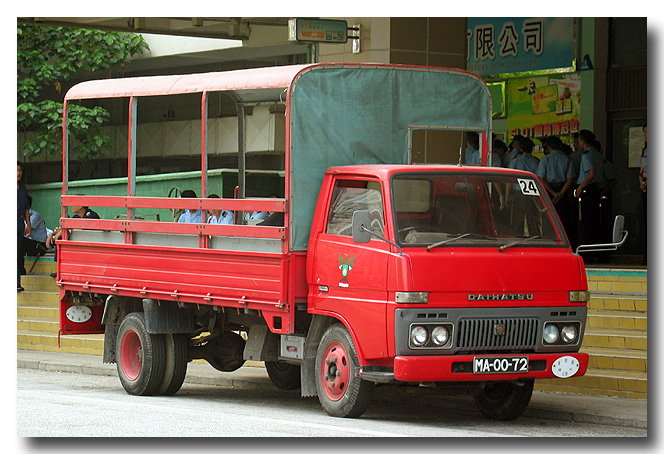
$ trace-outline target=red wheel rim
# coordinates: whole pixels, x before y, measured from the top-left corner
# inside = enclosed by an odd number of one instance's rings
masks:
[[[137,379],[141,371],[143,363],[143,351],[140,339],[136,332],[130,330],[125,333],[122,340],[120,348],[121,354],[121,366],[126,378],[133,381]]]
[[[350,362],[346,350],[342,344],[338,342],[332,342],[325,349],[321,366],[321,380],[326,396],[333,401],[338,401],[345,395],[351,375],[350,370]]]

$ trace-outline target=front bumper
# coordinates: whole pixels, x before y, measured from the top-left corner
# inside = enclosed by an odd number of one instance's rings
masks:
[[[560,358],[571,357],[576,359],[579,363],[578,371],[568,378],[583,376],[587,370],[589,355],[584,353],[549,353],[545,354],[524,354],[518,356],[527,356],[529,360],[529,372],[509,373],[479,374],[473,373],[473,358],[478,357],[509,357],[515,355],[475,355],[443,356],[395,356],[393,379],[400,381],[408,382],[483,381],[516,380],[525,378],[540,379],[559,378],[554,373],[552,369],[554,362]]]

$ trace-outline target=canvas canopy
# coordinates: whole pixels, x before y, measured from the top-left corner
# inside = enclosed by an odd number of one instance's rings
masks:
[[[464,71],[444,69],[384,65],[319,65],[306,68],[297,76],[290,90],[289,116],[290,122],[290,163],[292,222],[291,250],[306,250],[316,202],[325,171],[332,166],[356,164],[407,164],[409,160],[408,151],[409,129],[420,127],[486,132],[488,138],[491,127],[491,101],[487,87],[479,77]]]

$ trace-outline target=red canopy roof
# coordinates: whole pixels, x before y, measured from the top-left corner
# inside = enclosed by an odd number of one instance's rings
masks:
[[[273,89],[281,89],[289,87],[295,76],[302,70],[310,65],[291,65],[293,66],[270,67],[195,74],[139,77],[98,80],[82,82],[72,87],[65,96],[65,100],[138,96],[150,96],[169,95],[210,91],[239,91]]]

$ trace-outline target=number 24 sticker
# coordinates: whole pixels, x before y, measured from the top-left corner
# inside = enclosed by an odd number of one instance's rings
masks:
[[[536,184],[534,180],[530,179],[517,179],[519,185],[521,190],[522,194],[532,196],[539,196],[540,194]]]

